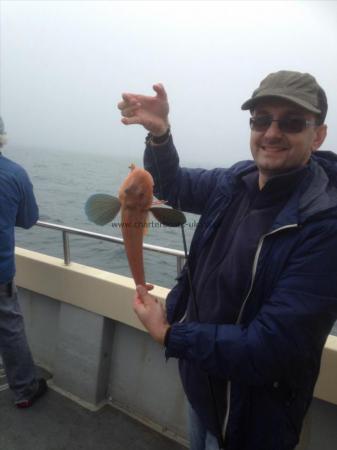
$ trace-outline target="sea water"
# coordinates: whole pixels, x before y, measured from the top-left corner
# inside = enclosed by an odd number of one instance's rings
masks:
[[[39,207],[41,221],[68,226],[111,236],[122,237],[119,215],[114,221],[104,226],[98,226],[89,221],[85,213],[84,206],[89,196],[95,193],[105,193],[117,196],[119,187],[129,172],[130,162],[142,167],[141,155],[137,160],[129,157],[101,154],[30,149],[9,145],[4,148],[4,155],[19,163],[27,170],[34,187],[34,191]],[[70,235],[70,255],[72,261],[127,276],[131,276],[124,250],[124,246],[91,238]],[[36,226],[29,230],[16,229],[16,246],[63,258],[62,231],[52,230]],[[176,257],[152,252],[144,251],[144,261],[147,282],[169,287],[174,286],[177,273],[177,264]],[[144,242],[155,245],[183,250],[183,243],[181,229],[164,227],[150,215]],[[188,247],[199,219],[198,215],[186,214],[187,220],[184,229]]]

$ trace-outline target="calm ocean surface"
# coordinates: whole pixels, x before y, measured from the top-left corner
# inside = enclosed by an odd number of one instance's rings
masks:
[[[141,158],[132,160],[128,157],[117,157],[105,155],[86,154],[25,149],[8,145],[4,149],[4,155],[23,165],[29,174],[34,186],[34,190],[40,209],[40,220],[83,229],[103,234],[121,237],[119,228],[112,228],[111,224],[100,227],[88,221],[84,211],[85,202],[91,194],[100,192],[116,195],[121,184],[129,171],[128,167],[131,162],[141,166],[142,162]],[[93,239],[76,236],[70,236],[71,261],[127,276],[131,276],[123,246]],[[61,232],[46,229],[34,226],[31,230],[16,229],[16,245],[22,247],[63,258],[63,248]],[[171,288],[175,284],[176,270],[176,257],[145,251],[144,258],[146,277],[148,282]],[[163,227],[151,216],[149,230],[144,239],[145,243],[183,250],[183,244],[180,229]],[[185,229],[188,247],[192,238],[199,217],[188,213]],[[332,332],[337,335],[336,323]],[[118,223],[119,217],[113,222]]]
[[[85,215],[84,206],[87,199],[92,193],[106,193],[117,196],[119,187],[129,172],[128,166],[132,163],[142,166],[141,156],[138,160],[128,158],[103,155],[47,151],[14,147],[9,145],[4,148],[4,155],[22,165],[28,172],[33,184],[40,211],[40,220],[114,236],[121,237],[121,233],[118,227],[119,215],[114,221],[118,228],[112,228],[111,224],[98,226],[90,222]],[[70,235],[70,249],[72,261],[131,277],[123,246],[93,239]],[[16,245],[32,250],[63,258],[62,232],[36,227],[29,230],[16,229]],[[144,257],[146,277],[148,282],[171,288],[175,283],[176,271],[176,257],[145,251]],[[144,239],[145,243],[176,249],[183,250],[183,243],[180,229],[163,227],[151,216],[149,220],[149,229]],[[199,217],[188,213],[185,233],[189,245]]]

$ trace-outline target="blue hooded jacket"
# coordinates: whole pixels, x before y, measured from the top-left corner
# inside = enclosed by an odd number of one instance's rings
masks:
[[[167,297],[167,316],[171,326],[166,352],[167,357],[179,358],[185,392],[197,413],[211,432],[216,435],[218,428],[214,414],[204,410],[198,402],[201,393],[193,391],[193,367],[200,369],[212,379],[223,382],[227,397],[227,407],[223,415],[222,432],[228,450],[292,450],[298,442],[304,416],[312,400],[313,390],[319,373],[321,354],[327,337],[337,317],[337,156],[331,152],[319,151],[312,155],[307,175],[296,188],[276,218],[269,232],[261,237],[255,255],[249,292],[244,299],[235,324],[221,324],[185,322],[185,314],[190,293],[186,267],[178,278],[178,282]],[[148,143],[144,157],[145,168],[150,171],[155,181],[155,196],[167,200],[170,205],[201,216],[189,252],[189,265],[192,275],[201,250],[212,238],[236,190],[238,179],[244,174],[258,170],[253,161],[243,161],[228,169],[203,170],[182,168],[171,138],[167,144],[153,149]],[[205,384],[205,395],[209,395]]]
[[[33,187],[26,171],[18,164],[5,157],[0,153],[0,284],[7,283],[12,280],[15,274],[15,226],[21,227],[27,229],[33,226],[38,219],[38,208],[33,191]]]

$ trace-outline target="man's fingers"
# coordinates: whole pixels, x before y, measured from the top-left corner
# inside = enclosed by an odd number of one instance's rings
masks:
[[[126,106],[126,102],[122,101],[117,104],[117,108],[120,110],[123,110]]]
[[[138,285],[136,288],[137,296],[139,299],[144,305],[154,303],[152,302],[158,303],[158,299],[157,299],[152,295],[148,293],[148,288],[142,285]]]
[[[117,104],[118,109],[122,110],[126,108],[134,105],[138,103],[140,103],[139,102],[135,96],[132,96],[128,94],[123,94],[122,97],[124,99]]]
[[[138,124],[142,124],[142,122],[140,118],[136,116],[128,118],[124,117],[121,120],[123,124],[127,125]]]
[[[122,96],[122,101],[118,103],[117,108],[118,106],[118,109],[122,110],[126,108],[138,104],[136,103],[141,104],[142,101],[147,101],[153,99],[153,97],[146,96],[138,94],[127,93],[123,93]],[[157,84],[153,85],[153,89],[156,93],[158,98],[159,98],[164,101],[167,101],[167,95],[164,87],[162,83],[155,83]]]
[[[146,288],[142,285],[137,285],[136,288],[137,293],[140,299],[144,300],[144,296],[145,298],[148,294],[148,292]]]
[[[136,101],[135,96],[134,94],[128,93],[123,93],[122,96],[122,98],[126,104],[130,104],[134,101]]]
[[[163,100],[167,101],[167,95],[164,87],[163,84],[159,83],[156,83],[158,84],[153,85],[153,89],[157,94],[157,96]]]
[[[125,117],[132,117],[135,113],[139,109],[141,105],[140,103],[137,103],[131,106],[127,107],[126,107],[121,110],[121,114]]]

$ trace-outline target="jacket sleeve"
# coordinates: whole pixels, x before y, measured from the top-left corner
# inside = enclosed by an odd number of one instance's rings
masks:
[[[321,354],[325,341],[337,317],[337,238],[336,227],[331,222],[330,227],[326,227],[304,242],[294,250],[286,268],[279,278],[277,284],[270,297],[266,299],[258,313],[248,326],[238,325],[222,325],[191,323],[173,324],[171,330],[166,351],[168,357],[172,356],[192,360],[201,368],[210,374],[250,384],[260,385],[281,379],[293,384],[302,379],[308,371],[318,373]]]
[[[26,171],[22,168],[19,169],[21,170],[16,173],[16,180],[18,195],[18,203],[17,210],[16,221],[15,225],[23,228],[27,229],[31,227],[37,222],[39,215],[38,207],[36,201],[33,190],[34,189]]]
[[[144,167],[152,174],[155,184],[154,189],[154,193],[157,198],[165,200],[173,207],[178,208],[191,213],[200,214],[203,212],[210,195],[216,185],[219,178],[226,171],[223,169],[216,169],[210,170],[181,168],[179,164],[179,157],[175,147],[171,136],[167,144],[159,146],[152,146],[148,143],[145,150],[144,157]]]

